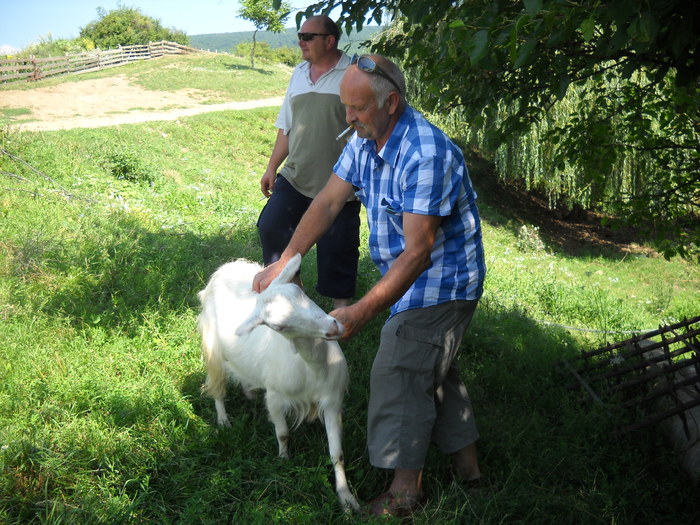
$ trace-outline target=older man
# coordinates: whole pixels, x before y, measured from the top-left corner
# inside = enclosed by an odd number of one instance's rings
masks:
[[[346,108],[346,119],[357,131],[343,151],[326,186],[313,201],[277,264],[269,267],[255,277],[254,288],[263,290],[295,253],[305,254],[332,222],[350,195],[356,194],[367,210],[370,255],[383,276],[357,303],[330,312],[345,325],[345,337],[351,337],[387,307],[391,313],[381,332],[380,344],[371,371],[368,416],[368,446],[371,463],[378,468],[393,469],[394,476],[388,491],[368,503],[369,514],[407,516],[423,504],[422,472],[429,445],[433,441],[443,452],[451,455],[454,471],[468,482],[476,482],[481,477],[475,448],[478,435],[467,390],[459,378],[454,359],[482,292],[485,272],[479,216],[463,155],[444,133],[430,124],[405,102],[405,82],[400,70],[393,63],[377,55],[354,57],[341,82],[340,97]]]
[[[263,259],[266,265],[276,261],[288,243],[296,226],[315,195],[323,188],[344,145],[334,139],[345,128],[344,109],[339,96],[340,81],[349,63],[349,57],[338,49],[339,33],[337,25],[328,16],[314,16],[305,21],[298,34],[303,60],[294,70],[276,124],[278,131],[274,147],[266,170],[261,179],[261,192],[269,199],[258,220],[258,231],[263,250]],[[334,300],[334,307],[346,305],[354,294],[359,253],[359,201],[351,196],[328,231],[319,241],[317,248],[317,292]]]

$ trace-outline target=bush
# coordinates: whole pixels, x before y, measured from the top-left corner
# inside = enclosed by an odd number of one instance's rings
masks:
[[[276,61],[283,64],[293,67],[297,65],[302,59],[300,50],[297,45],[293,47],[287,46],[283,47],[275,48],[275,52],[277,56]]]
[[[122,7],[107,13],[102,8],[98,10],[99,18],[81,29],[80,36],[90,40],[98,47],[102,49],[109,49],[129,45],[140,45],[164,40],[176,42],[185,45],[189,45],[189,39],[183,31],[175,29],[167,29],[162,26],[160,21],[142,14],[139,9]]]
[[[31,44],[16,54],[19,57],[27,57],[31,56],[38,57],[48,57],[63,56],[75,53],[80,53],[89,50],[94,49],[94,43],[86,39],[79,38],[77,39],[63,39],[53,40],[50,34],[45,37],[41,37],[39,41]]]
[[[289,46],[273,48],[266,42],[257,42],[255,50],[255,59],[267,63],[279,63],[291,66],[293,67],[301,61],[301,53],[298,47],[289,47]],[[252,47],[252,42],[241,42],[233,48],[232,53],[243,58],[250,58]]]
[[[118,180],[124,180],[129,182],[153,184],[155,178],[153,169],[139,157],[136,153],[129,149],[125,148],[116,148],[105,155],[103,162],[106,170]]]

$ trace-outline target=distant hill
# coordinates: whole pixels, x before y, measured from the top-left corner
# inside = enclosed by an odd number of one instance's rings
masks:
[[[244,32],[219,33],[211,34],[189,35],[190,45],[196,48],[205,50],[229,52],[241,42],[252,42],[253,30]],[[275,33],[264,31],[258,31],[255,39],[259,42],[267,42],[272,48],[279,47],[296,47],[298,44],[296,28],[287,28],[285,33]],[[340,40],[340,47],[351,53],[361,51],[360,44],[369,39],[382,28],[378,26],[368,26],[358,33],[353,33],[349,36],[343,33]]]

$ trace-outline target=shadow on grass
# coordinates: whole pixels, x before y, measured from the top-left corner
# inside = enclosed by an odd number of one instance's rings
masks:
[[[577,342],[564,330],[543,327],[521,313],[483,302],[463,342],[458,364],[471,396],[481,435],[479,443],[481,466],[491,494],[488,498],[474,498],[446,477],[448,458],[431,448],[425,470],[425,484],[430,500],[424,520],[437,523],[516,523],[582,523],[582,515],[603,522],[634,523],[694,523],[698,513],[693,503],[697,486],[689,483],[662,436],[653,431],[619,437],[613,433],[614,423],[592,405],[579,405],[565,388],[571,379],[558,373],[555,363],[578,352]],[[276,458],[276,441],[262,401],[251,403],[232,385],[227,402],[233,427],[216,429],[213,402],[198,391],[204,379],[204,369],[181,379],[181,394],[190,400],[195,415],[207,424],[191,430],[184,412],[167,404],[147,407],[115,395],[110,408],[117,424],[138,426],[139,419],[129,411],[145,412],[147,421],[162,411],[173,426],[171,454],[160,454],[148,468],[148,499],[162,502],[160,519],[171,522],[216,521],[217,512],[243,523],[266,519],[294,521],[298,512],[301,522],[339,520],[323,427],[317,423],[304,424],[292,433],[293,461],[280,463]],[[84,246],[75,260],[46,257],[55,272],[88,260],[89,272],[57,291],[43,308],[50,315],[71,318],[77,326],[98,324],[126,335],[143,331],[143,317],[150,312],[190,313],[199,306],[196,295],[219,264],[237,257],[260,259],[254,226],[205,237],[189,233],[178,234],[154,233],[139,228],[137,223],[124,218],[119,227],[129,233],[111,246]],[[345,404],[344,449],[350,482],[360,500],[367,500],[386,489],[387,474],[368,466],[365,431],[370,372],[384,315],[372,321],[359,336],[342,345],[350,367],[351,383]],[[376,279],[371,262],[363,257],[358,295],[362,295]],[[117,463],[130,464],[129,458],[117,458]]]
[[[273,71],[264,69],[259,67],[254,68],[250,66],[246,65],[236,64],[224,64],[224,69],[231,71],[240,71],[244,72],[245,71],[254,72],[263,75],[272,76],[275,74]]]
[[[459,483],[451,483],[446,473],[450,463],[444,455],[431,451],[425,486],[432,487],[432,496],[448,507],[462,506],[475,523],[488,516],[487,522],[497,522],[497,516],[508,516],[508,522],[541,523],[585,523],[593,521],[650,522],[691,522],[697,519],[699,510],[687,503],[693,500],[698,485],[688,480],[663,433],[656,430],[621,435],[616,432],[616,424],[601,407],[587,401],[579,402],[580,394],[569,391],[567,386],[574,381],[572,376],[557,370],[556,362],[578,353],[578,344],[566,331],[542,326],[520,313],[482,304],[466,336],[459,361],[463,378],[470,392],[481,435],[479,444],[481,469],[491,496],[487,498],[470,497]],[[645,501],[645,506],[638,506],[632,501]]]
[[[510,523],[574,523],[605,522],[692,523],[699,511],[692,504],[696,488],[681,471],[663,436],[655,431],[624,435],[615,434],[615,425],[602,410],[591,404],[582,404],[566,389],[572,378],[559,372],[554,363],[577,352],[576,343],[567,332],[541,326],[519,313],[481,304],[461,347],[458,364],[471,396],[481,434],[479,445],[481,466],[489,497],[476,497],[449,476],[449,458],[433,447],[429,452],[424,475],[429,504],[416,522],[465,523],[502,523],[505,516]],[[322,506],[334,505],[332,470],[328,461],[324,429],[318,422],[304,423],[291,434],[292,461],[273,461],[277,446],[272,425],[267,419],[263,398],[251,402],[232,384],[226,402],[233,427],[218,430],[212,400],[196,396],[204,377],[203,372],[186,377],[182,385],[183,394],[192,398],[195,412],[212,428],[208,453],[221,458],[217,468],[223,472],[239,471],[244,463],[249,475],[256,467],[281,484],[303,484],[293,489],[289,486],[281,493],[291,507],[303,506],[313,494],[321,493]],[[360,500],[366,501],[387,489],[391,473],[370,467],[366,447],[366,417],[370,371],[384,318],[377,318],[355,339],[342,344],[351,372],[351,383],[345,400],[343,440],[349,483]],[[241,494],[241,487],[235,484],[213,496],[218,507],[240,504],[230,493]],[[236,517],[248,520],[255,518],[253,509],[240,509]],[[280,504],[270,494],[259,503],[273,509]],[[252,491],[261,489],[260,481],[247,480]],[[193,458],[181,458],[181,464],[197,460]],[[638,506],[638,497],[646,503]]]
[[[517,182],[504,183],[499,180],[493,163],[472,152],[468,157],[467,162],[471,178],[479,198],[479,208],[483,219],[487,220],[490,224],[504,227],[511,230],[517,238],[522,227],[538,227],[538,233],[548,250],[570,256],[579,257],[586,256],[595,257],[599,256],[616,261],[634,250],[640,249],[637,245],[647,242],[641,233],[630,228],[616,228],[602,225],[602,216],[580,210],[566,213],[548,208],[546,199],[519,188]]]
[[[137,223],[123,218],[119,227],[124,234],[119,241],[107,246],[103,244],[84,244],[81,252],[71,260],[62,260],[60,255],[44,254],[52,271],[59,273],[75,267],[88,266],[87,270],[53,293],[42,309],[49,315],[68,316],[76,326],[97,325],[126,332],[139,328],[147,312],[183,312],[199,306],[197,292],[204,288],[209,277],[217,267],[229,260],[244,257],[255,260],[260,258],[256,237],[249,231],[230,231],[204,238],[191,233],[155,233],[141,229]]]

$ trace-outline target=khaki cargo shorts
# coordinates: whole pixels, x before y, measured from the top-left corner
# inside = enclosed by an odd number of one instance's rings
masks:
[[[464,334],[471,320],[478,301],[453,301],[435,306],[401,312],[391,317],[382,328],[380,344],[370,375],[370,396],[368,412],[368,445],[370,461],[375,467],[391,469],[397,468],[422,469],[431,441],[443,452],[449,454],[475,442],[479,437],[466,387],[459,378],[455,360]]]

